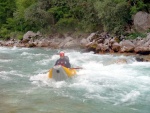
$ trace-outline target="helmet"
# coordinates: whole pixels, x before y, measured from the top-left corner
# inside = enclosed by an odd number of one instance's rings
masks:
[[[60,57],[64,57],[65,55],[66,54],[62,51],[59,53]]]

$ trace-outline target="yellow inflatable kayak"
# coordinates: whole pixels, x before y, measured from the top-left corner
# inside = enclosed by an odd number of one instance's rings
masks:
[[[63,66],[59,65],[58,65],[56,66],[55,66],[49,70],[48,77],[51,78],[52,78],[57,81],[61,81],[73,76],[76,75],[76,70],[75,69],[67,68]]]

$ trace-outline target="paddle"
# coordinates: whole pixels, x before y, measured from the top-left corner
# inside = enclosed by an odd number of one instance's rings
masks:
[[[84,69],[81,67],[77,67],[75,68],[69,68],[72,69]]]

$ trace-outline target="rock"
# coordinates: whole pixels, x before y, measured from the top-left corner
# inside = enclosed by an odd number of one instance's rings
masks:
[[[70,48],[68,49],[75,48],[79,47],[79,42],[78,44],[77,40],[73,40],[68,42],[62,47],[66,48]]]
[[[149,47],[150,45],[150,40],[148,40],[142,45],[145,47]]]
[[[89,42],[87,39],[83,38],[82,40],[81,38],[80,44],[82,47],[86,47],[86,46]]]
[[[32,48],[30,47],[35,47],[37,46],[33,43],[28,43],[28,46],[26,47]]]
[[[144,55],[139,54],[135,55],[135,60],[139,62],[150,62],[150,54],[148,55]]]
[[[139,11],[141,12],[136,13],[133,20],[134,26],[136,30],[140,32],[145,31],[147,31],[150,27],[150,14],[149,14],[145,12]]]
[[[50,43],[48,39],[43,39],[39,41],[37,46],[40,47],[49,47]]]
[[[124,40],[120,42],[120,48],[121,46],[120,52],[133,52],[135,47],[135,45],[130,41],[128,40]]]
[[[142,62],[145,60],[142,58],[138,57],[134,58],[137,60],[135,61]]]
[[[116,42],[113,44],[112,45],[112,50],[116,52],[119,52],[120,50],[120,44]]]
[[[135,46],[140,46],[144,45],[145,41],[146,40],[138,40],[140,41],[136,41]]]
[[[37,34],[32,31],[29,31],[23,35],[23,42],[27,43],[30,39],[31,38],[36,36]]]
[[[95,33],[91,33],[90,36],[87,37],[87,41],[89,42],[93,40],[91,39],[97,34]]]
[[[150,33],[148,33],[146,39],[146,40],[150,40]]]
[[[5,46],[13,47],[12,46],[14,45],[14,41],[10,41],[12,40],[5,42]]]
[[[134,51],[137,53],[144,54],[150,54],[150,46],[148,47],[141,46],[143,47],[137,46],[139,47],[135,47]]]
[[[115,61],[115,63],[120,64],[127,64],[127,60],[125,59],[119,59]]]
[[[110,39],[105,39],[104,42],[105,45],[109,45],[110,41]]]
[[[116,42],[114,38],[110,39],[110,45],[111,45]]]
[[[147,54],[149,54],[150,52],[150,39],[149,34],[146,38],[139,41],[137,41],[136,46],[134,50],[136,53]]]
[[[73,40],[73,38],[71,37],[67,37],[62,41],[60,42],[59,47],[60,48],[64,48],[64,47],[66,44],[67,43]]]
[[[101,48],[101,51],[102,53],[110,51],[109,50],[109,46],[104,44],[103,44]]]

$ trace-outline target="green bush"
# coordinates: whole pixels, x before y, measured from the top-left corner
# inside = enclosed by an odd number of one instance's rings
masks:
[[[77,25],[78,24],[76,19],[72,18],[63,18],[59,20],[56,24],[56,28],[61,31],[67,30],[71,30],[69,31],[74,30],[75,30],[75,29]]]
[[[20,34],[19,32],[24,32],[24,33],[30,30],[35,31],[33,32],[42,31],[43,33],[50,32],[54,32],[65,31],[67,32],[72,30],[77,32],[80,31],[88,33],[86,32],[104,31],[117,35],[124,34],[125,30],[125,28],[128,24],[132,25],[132,15],[139,11],[145,11],[149,13],[150,11],[150,4],[149,0],[0,0],[1,7],[0,8],[0,38],[6,38],[6,39],[10,37],[9,33],[17,32]],[[131,37],[137,37],[133,35],[135,34],[131,34]],[[21,39],[21,35],[20,38],[18,39]]]
[[[131,0],[131,4],[133,4],[130,9],[131,10],[130,13],[131,15],[137,13],[139,11],[148,11],[149,7],[149,4],[144,2],[143,0]]]
[[[134,32],[136,33],[131,33],[127,35],[127,39],[136,39],[138,37],[145,38],[146,37],[146,33]]]
[[[101,1],[95,2],[95,5],[94,5],[97,12],[98,12],[98,16],[101,21],[104,28],[104,31],[113,33],[118,34],[122,34],[124,31],[124,27],[127,23],[127,21],[130,17],[129,16],[129,9],[127,5],[127,4],[128,3],[123,0],[104,0],[106,1]]]
[[[10,35],[11,38],[21,40],[23,39],[23,32],[19,32],[18,31],[14,32],[11,32]]]
[[[10,35],[10,32],[7,28],[3,27],[0,29],[0,35],[1,39],[6,40],[10,38],[9,33]]]

